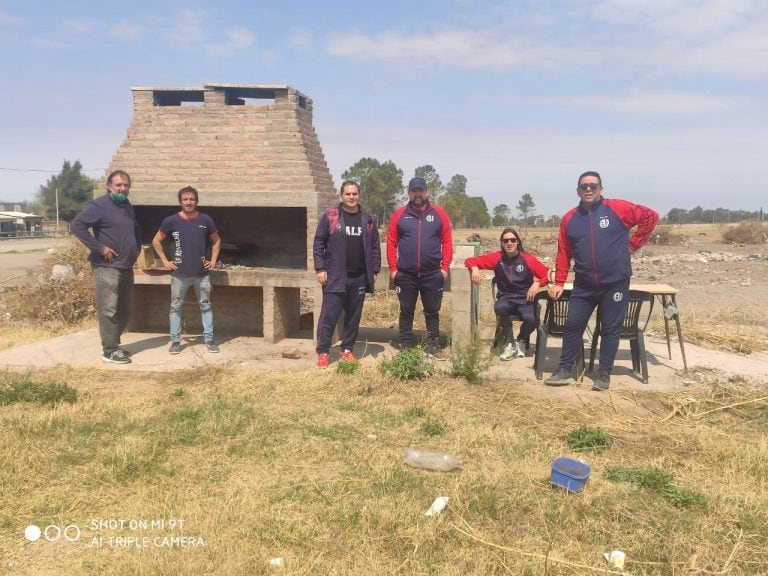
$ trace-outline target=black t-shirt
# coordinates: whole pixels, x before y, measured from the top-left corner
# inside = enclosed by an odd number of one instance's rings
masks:
[[[345,225],[344,233],[346,240],[346,268],[348,276],[356,276],[365,273],[365,265],[362,232],[362,220],[361,209],[354,213],[343,211],[343,217]]]

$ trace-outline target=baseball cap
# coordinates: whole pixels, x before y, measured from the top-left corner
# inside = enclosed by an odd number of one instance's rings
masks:
[[[418,188],[427,189],[427,185],[424,179],[419,177],[415,177],[410,180],[408,187],[409,192],[411,189]]]

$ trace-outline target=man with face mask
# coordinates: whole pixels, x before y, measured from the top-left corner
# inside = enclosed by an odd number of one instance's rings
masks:
[[[131,183],[130,177],[125,171],[116,170],[109,174],[106,184],[107,192],[86,205],[70,224],[70,230],[91,252],[89,258],[94,276],[97,309],[104,362],[126,364],[131,362],[130,354],[120,347],[121,336],[127,325],[131,314],[131,303],[134,279],[133,268],[141,246],[141,235],[133,207],[128,200]]]

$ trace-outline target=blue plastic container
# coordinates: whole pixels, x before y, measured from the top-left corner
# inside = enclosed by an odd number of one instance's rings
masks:
[[[589,477],[592,469],[585,463],[566,457],[560,457],[553,462],[551,468],[551,483],[570,492],[577,492],[581,491]]]

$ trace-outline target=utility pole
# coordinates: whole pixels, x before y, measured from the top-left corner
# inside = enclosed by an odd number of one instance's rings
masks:
[[[54,188],[55,192],[56,215],[56,227],[55,231],[57,237],[58,236],[59,230],[59,204],[58,187],[57,184]]]

